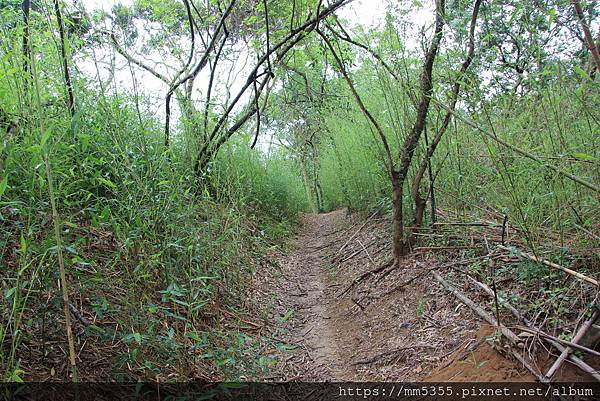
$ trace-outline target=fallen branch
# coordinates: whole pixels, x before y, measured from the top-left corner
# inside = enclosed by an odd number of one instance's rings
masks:
[[[521,344],[521,339],[510,330],[503,325],[499,325],[495,318],[494,318],[465,295],[459,291],[445,280],[436,272],[432,270],[432,274],[437,281],[466,305],[470,308],[491,325],[499,329],[501,333],[516,345]]]
[[[354,252],[347,257],[342,260],[339,262],[340,264],[345,262],[351,259],[362,252],[364,250],[362,249],[358,249],[358,250]]]
[[[600,374],[592,367],[576,356],[572,354],[568,355],[569,360],[577,366],[583,371],[589,374],[597,380],[600,381]],[[528,327],[535,330],[538,330],[532,322],[527,319],[515,308],[507,301],[503,300],[501,302],[515,317],[521,321]],[[558,342],[548,339],[548,342],[562,353],[563,353],[568,349]],[[486,285],[470,278],[487,293],[491,296],[493,296],[493,290]],[[544,376],[548,379],[550,379],[548,373]]]
[[[467,356],[476,351],[479,346],[485,342],[487,338],[486,336],[483,336],[478,339],[472,342],[455,358],[451,359],[439,368],[444,369],[453,363],[464,360]],[[454,349],[451,353],[456,351]]]
[[[581,230],[587,234],[591,237],[595,239],[600,241],[600,236],[597,235],[590,231],[584,227],[577,224],[574,224],[575,227]]]
[[[387,262],[376,268],[368,271],[362,274],[358,277],[354,279],[350,285],[343,291],[337,296],[340,297],[347,293],[350,290],[356,285],[360,283],[363,279],[371,275],[377,274],[378,273],[384,270],[388,267],[393,263],[393,259],[392,259]]]
[[[485,255],[479,257],[471,258],[457,261],[441,265],[434,266],[423,270],[422,272],[405,281],[393,288],[382,294],[382,297],[386,296],[392,293],[401,289],[434,270],[438,270],[448,268],[453,268],[458,271],[465,273],[461,270],[453,267],[471,263],[489,256],[490,255]]]
[[[505,352],[509,352],[540,382],[545,384],[549,383],[549,380],[545,378],[542,374],[527,361],[523,355],[513,349],[506,350],[495,345],[491,344],[492,348],[496,349],[499,353]],[[563,398],[558,398],[561,399]]]
[[[520,330],[534,334],[538,335],[547,339],[550,339],[554,341],[559,342],[569,347],[576,348],[589,354],[594,355],[600,357],[600,352],[586,347],[576,343],[558,338],[542,331],[537,329],[533,329],[522,326],[515,326]]]
[[[600,288],[600,283],[596,280],[568,268],[566,268],[555,263],[542,259],[530,254],[511,247],[507,247],[502,245],[498,245],[498,248],[504,250],[515,253],[520,256],[545,265],[552,268],[557,269],[574,276],[595,286]]]
[[[551,379],[562,364],[570,355],[572,351],[572,347],[566,347],[561,354],[547,372],[545,376],[546,378]],[[597,319],[600,313],[597,309],[588,321],[583,324],[576,334],[572,339],[572,343],[578,343],[592,326]]]
[[[432,225],[437,226],[464,226],[483,227],[499,227],[499,225],[495,223],[477,222],[437,222]]]
[[[446,250],[452,250],[469,249],[473,249],[480,248],[480,246],[474,245],[469,245],[467,246],[442,246],[422,247],[418,247],[414,248],[414,252],[421,251],[427,251]]]
[[[381,205],[357,230],[350,237],[342,246],[336,253],[333,258],[335,261],[335,257],[345,249],[345,248],[350,242],[372,219],[374,217],[378,214],[383,205]]]
[[[515,308],[502,297],[498,294],[498,301],[500,305],[504,307],[512,313],[518,319],[523,322],[530,327],[529,321]],[[483,289],[486,293],[492,297],[494,297],[494,291],[490,287],[485,284],[478,281],[471,276],[467,277],[476,285]]]
[[[78,310],[71,303],[67,303],[68,307],[72,315],[80,322],[86,327],[90,326],[91,324],[86,318],[82,316]]]
[[[364,251],[367,255],[371,262],[374,263],[374,261],[373,259],[364,245],[361,241],[357,239],[357,241],[360,245]]]

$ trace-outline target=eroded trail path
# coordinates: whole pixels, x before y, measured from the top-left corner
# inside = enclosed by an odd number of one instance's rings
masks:
[[[266,275],[257,277],[256,288],[268,310],[265,322],[277,347],[262,355],[276,355],[276,364],[268,380],[289,381],[414,381],[428,380],[501,381],[532,380],[514,362],[502,357],[481,339],[489,336],[494,330],[484,325],[465,307],[426,274],[439,260],[416,254],[404,260],[399,269],[392,264],[389,223],[383,215],[366,221],[358,216],[347,216],[344,209],[324,214],[307,214],[302,217],[302,223],[286,254],[278,253],[272,256],[273,265],[263,270]]]
[[[315,215],[304,215],[302,224],[303,229],[297,238],[292,253],[286,256],[281,265],[282,275],[280,297],[289,319],[289,330],[283,334],[286,341],[301,349],[288,359],[288,367],[292,368],[288,374],[306,380],[349,380],[353,376],[340,351],[340,341],[344,341],[340,332],[334,325],[336,318],[333,306],[332,291],[336,286],[331,279],[331,257],[339,243],[339,235],[342,231],[342,211],[335,211],[327,214]]]

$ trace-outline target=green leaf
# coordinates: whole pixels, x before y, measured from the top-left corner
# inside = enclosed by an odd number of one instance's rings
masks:
[[[578,66],[575,66],[574,69],[577,74],[584,80],[590,80],[590,77],[588,73]]]
[[[11,287],[13,288],[8,289],[5,294],[5,298],[7,299],[11,298],[16,291],[16,287]]]
[[[591,155],[583,153],[574,153],[573,156],[574,157],[581,160],[590,161],[598,161],[599,159]]]
[[[22,233],[21,232],[20,243],[20,250],[22,255],[25,255],[27,248],[26,240],[25,239]]]
[[[548,26],[548,28],[552,28],[551,27],[553,23],[556,18],[556,10],[555,8],[551,8],[549,11]]]
[[[133,336],[136,342],[141,345],[141,341],[142,339],[141,334],[136,332],[136,333],[133,334]]]
[[[50,137],[51,133],[50,130],[46,130],[43,134],[41,140],[41,146],[44,147]]]
[[[111,181],[102,177],[99,177],[98,179],[100,182],[113,189],[115,189],[117,188],[116,184],[115,184]]]
[[[6,175],[0,182],[0,199],[8,187],[8,175]]]

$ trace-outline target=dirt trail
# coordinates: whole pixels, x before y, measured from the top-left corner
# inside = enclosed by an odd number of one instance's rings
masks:
[[[468,381],[529,381],[533,379],[520,366],[498,354],[482,339],[494,330],[485,329],[471,311],[434,283],[423,271],[440,262],[422,255],[406,259],[400,269],[395,269],[391,263],[390,228],[386,218],[377,218],[365,225],[340,254],[337,250],[363,225],[364,219],[348,217],[345,211],[335,211],[327,214],[304,214],[300,231],[293,241],[290,253],[274,255],[276,269],[265,269],[277,273],[265,280],[261,290],[269,299],[271,320],[276,322],[272,337],[279,343],[275,380],[330,381],[425,381],[429,380]]]
[[[303,217],[301,234],[297,237],[293,252],[285,258],[282,268],[284,280],[280,297],[290,302],[288,311],[292,311],[290,331],[285,334],[286,340],[303,350],[295,358],[301,358],[296,374],[304,379],[332,380],[349,380],[353,377],[347,365],[339,353],[339,334],[333,324],[332,300],[327,291],[330,281],[330,272],[327,270],[333,247],[338,244],[336,235],[340,229],[339,224],[344,211],[335,211],[330,213],[318,215],[310,214]]]

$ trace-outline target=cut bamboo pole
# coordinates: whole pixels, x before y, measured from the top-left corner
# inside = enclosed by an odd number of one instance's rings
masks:
[[[528,326],[532,326],[530,322],[515,308],[506,300],[498,294],[498,301],[500,305],[504,307],[508,310],[518,319],[524,323]],[[490,287],[485,284],[478,281],[471,276],[466,277],[471,280],[474,284],[478,286],[488,294],[489,296],[494,297],[494,291]]]
[[[595,311],[589,320],[582,325],[576,334],[572,339],[572,343],[577,343],[581,340],[597,319],[600,315],[600,311]],[[562,364],[570,355],[572,351],[572,347],[566,347],[561,354],[547,372],[545,376],[546,378],[551,379]]]
[[[551,335],[540,330],[533,329],[522,326],[515,326],[520,330],[535,334],[545,338],[550,339],[563,344],[570,347],[578,349],[587,353],[595,356],[600,357],[600,352],[570,341],[564,340]]]
[[[557,269],[574,276],[595,286],[600,288],[600,283],[596,280],[573,270],[564,267],[557,264],[537,257],[528,253],[519,250],[515,248],[512,248],[501,245],[498,245],[498,248],[504,250],[515,253],[520,256],[556,269]]]
[[[600,373],[595,369],[576,356],[569,353],[568,357],[570,361],[576,365],[583,371],[589,374],[600,382]],[[501,304],[507,308],[515,317],[521,321],[528,327],[537,330],[534,324],[527,319],[515,308],[507,301],[500,298]],[[493,296],[493,290],[485,284],[480,282],[469,276],[470,279],[487,293],[491,296]],[[562,353],[566,351],[567,347],[565,347],[561,344],[550,339],[546,339],[548,342]],[[549,375],[545,374],[547,378],[550,379]]]
[[[498,326],[494,318],[477,305],[465,295],[461,293],[455,288],[441,277],[437,272],[432,271],[433,277],[448,290],[480,316],[489,323],[494,326]],[[598,381],[600,381],[600,373],[580,359],[571,354],[569,358],[584,371],[588,373]],[[522,340],[510,330],[504,326],[501,326],[501,333],[516,345]],[[546,339],[561,352],[565,350],[565,347],[558,342],[551,339]],[[545,378],[543,382],[548,382]],[[523,358],[517,358],[520,360]]]
[[[445,280],[436,272],[432,270],[432,274],[437,281],[449,291],[491,325],[498,328],[505,337],[515,344],[521,343],[521,339],[510,330],[503,325],[499,325],[495,318],[494,318],[465,295],[459,291]]]
[[[498,325],[495,319],[465,295],[460,292],[445,280],[436,272],[432,271],[434,278],[443,286],[486,321],[492,325],[498,327],[503,335],[512,343],[518,347],[521,339],[509,329],[502,325]],[[536,369],[530,363],[522,354],[511,348],[510,351],[534,377],[544,384],[550,382]]]

